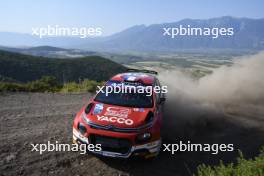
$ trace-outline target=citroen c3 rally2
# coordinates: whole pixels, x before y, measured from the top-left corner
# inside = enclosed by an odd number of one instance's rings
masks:
[[[147,95],[147,92],[140,93],[122,92],[118,93],[112,92],[107,94],[100,90],[96,95],[87,102],[76,115],[73,126],[73,143],[101,145],[101,151],[91,151],[94,153],[105,156],[123,158],[127,158],[131,156],[142,156],[146,158],[157,156],[160,150],[161,144],[161,134],[162,108],[164,100],[165,100],[163,92],[156,93],[152,88],[151,93]],[[154,74],[158,72],[142,70],[137,72],[130,72],[118,74],[106,82],[105,86],[122,85],[136,87],[156,87],[162,89],[159,81]]]

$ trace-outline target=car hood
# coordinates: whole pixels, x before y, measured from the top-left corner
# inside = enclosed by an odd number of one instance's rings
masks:
[[[94,101],[94,105],[87,117],[91,122],[102,125],[111,125],[122,128],[129,128],[138,127],[143,125],[146,124],[145,120],[149,111],[152,109],[150,108],[139,108],[123,107],[119,106],[111,105],[95,102]]]

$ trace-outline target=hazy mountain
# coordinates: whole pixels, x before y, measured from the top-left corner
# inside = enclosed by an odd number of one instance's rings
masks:
[[[40,39],[29,34],[0,33],[0,45],[11,46],[32,46],[47,45],[59,47],[73,48],[100,51],[117,52],[124,51],[158,51],[156,52],[164,51],[168,52],[186,49],[250,49],[259,50],[264,49],[264,19],[236,18],[228,16],[224,17],[200,20],[201,19],[185,19],[177,22],[169,23],[155,24],[148,26],[142,25],[138,25],[107,37],[103,37],[91,39],[84,39],[68,37],[56,37]],[[212,36],[175,36],[175,38],[171,38],[163,35],[163,28],[176,28],[181,25],[185,27],[188,25],[193,28],[233,28],[234,35],[230,36],[220,36],[214,39]]]
[[[124,51],[173,51],[179,49],[205,49],[209,48],[216,49],[255,49],[257,50],[264,49],[264,19],[232,18],[234,17],[223,17],[219,18],[216,18],[204,20],[186,19],[173,23],[156,24],[148,26],[141,25],[139,26],[135,26],[106,38],[105,40],[92,45],[88,44],[82,48],[95,50]],[[171,38],[163,35],[163,28],[175,27],[179,27],[181,25],[187,27],[188,24],[192,27],[209,28],[216,28],[214,27],[223,28],[233,28],[234,34],[233,36],[220,36],[215,39],[210,36],[175,36],[175,38]]]
[[[66,48],[71,46],[84,44],[86,43],[88,39],[83,39],[76,37],[47,37],[39,38],[38,36],[34,36],[30,34],[22,33],[4,32],[0,32],[0,45],[2,46],[15,47],[23,47],[42,46],[47,46],[62,47],[66,47]]]
[[[91,51],[82,50],[76,49],[68,49],[56,47],[48,46],[27,47],[19,48],[7,47],[1,46],[0,45],[0,50],[8,51],[12,52],[16,52],[18,53],[31,55],[35,56],[39,56],[55,58],[72,58],[88,56],[92,56],[99,55],[99,53]]]

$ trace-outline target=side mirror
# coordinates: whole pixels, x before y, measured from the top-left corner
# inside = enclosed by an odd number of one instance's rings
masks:
[[[165,97],[161,97],[160,99],[160,103],[167,101],[166,100],[166,98]]]

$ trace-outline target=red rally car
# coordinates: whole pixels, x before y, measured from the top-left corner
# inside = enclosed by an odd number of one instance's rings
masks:
[[[92,152],[100,155],[112,157],[127,158],[131,156],[142,156],[146,158],[157,156],[160,150],[161,144],[161,135],[162,107],[165,100],[165,93],[161,92],[157,93],[151,89],[152,93],[147,95],[147,91],[142,93],[136,92],[118,92],[120,93],[113,92],[106,94],[106,92],[100,91],[78,112],[75,118],[73,126],[73,143],[101,145],[101,151],[92,151]],[[142,70],[139,72],[130,72],[118,74],[107,81],[104,87],[123,84],[126,86],[138,87],[136,86],[147,87],[156,87],[161,88],[159,81],[154,74],[158,72]]]

